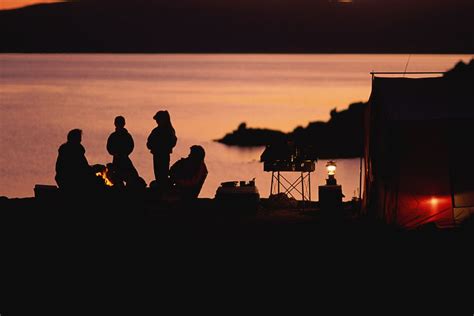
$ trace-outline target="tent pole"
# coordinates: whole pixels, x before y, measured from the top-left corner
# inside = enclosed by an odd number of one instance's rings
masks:
[[[360,169],[359,186],[359,204],[361,200],[361,198],[362,192],[361,194],[362,188],[362,173],[363,161],[363,157],[360,157]]]

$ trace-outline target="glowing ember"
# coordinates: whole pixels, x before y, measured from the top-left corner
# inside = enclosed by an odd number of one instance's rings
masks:
[[[109,179],[107,175],[109,171],[108,167],[107,169],[106,167],[105,170],[101,172],[97,172],[96,175],[96,176],[101,177],[104,181],[104,183],[108,186],[113,186],[113,182]]]

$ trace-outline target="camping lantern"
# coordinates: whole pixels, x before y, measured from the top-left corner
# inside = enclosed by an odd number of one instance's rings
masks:
[[[336,185],[337,183],[336,178],[335,180],[336,164],[333,160],[327,162],[326,167],[328,175],[328,179],[326,181],[327,185]]]
[[[329,176],[333,176],[335,175],[336,167],[336,163],[333,161],[328,161],[326,165],[326,168]]]
[[[328,178],[326,180],[326,185],[319,186],[319,205],[321,210],[331,210],[333,211],[342,209],[342,198],[344,197],[342,193],[342,189],[341,185],[338,185],[335,177],[336,169],[336,163],[332,160],[327,162],[326,169],[328,174]],[[337,216],[342,214],[337,212],[331,215]]]

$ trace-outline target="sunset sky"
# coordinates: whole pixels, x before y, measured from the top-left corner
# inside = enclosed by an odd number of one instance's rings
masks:
[[[54,0],[6,0],[0,0],[0,10],[6,9],[10,9],[14,8],[23,7],[28,5],[40,3],[45,3],[60,2],[62,1]]]

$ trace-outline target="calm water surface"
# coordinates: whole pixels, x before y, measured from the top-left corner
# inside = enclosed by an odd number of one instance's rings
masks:
[[[54,184],[54,167],[59,145],[63,143],[70,128],[80,128],[84,131],[83,144],[90,164],[110,162],[112,158],[106,153],[105,144],[108,136],[113,130],[113,119],[118,114],[127,118],[127,127],[135,139],[136,148],[131,157],[142,177],[149,183],[153,177],[152,158],[145,146],[146,138],[155,125],[153,118],[156,110],[168,109],[179,138],[178,144],[171,158],[172,162],[188,154],[190,145],[199,144],[206,148],[209,176],[201,194],[202,197],[213,197],[220,182],[234,180],[248,180],[255,178],[262,196],[269,196],[270,176],[258,161],[263,149],[244,149],[230,148],[212,141],[237,127],[240,122],[247,122],[248,126],[271,128],[287,131],[315,120],[327,120],[331,109],[343,110],[352,102],[367,100],[370,94],[370,71],[404,71],[408,55],[136,55],[90,54],[82,55],[0,54],[0,196],[17,197],[33,196],[34,184]],[[443,71],[449,69],[459,60],[469,61],[471,55],[412,55],[407,71]],[[337,178],[342,185],[346,199],[350,199],[359,188],[359,159],[339,160]],[[324,161],[319,161],[312,180],[313,200],[317,198],[317,186],[325,181]]]

